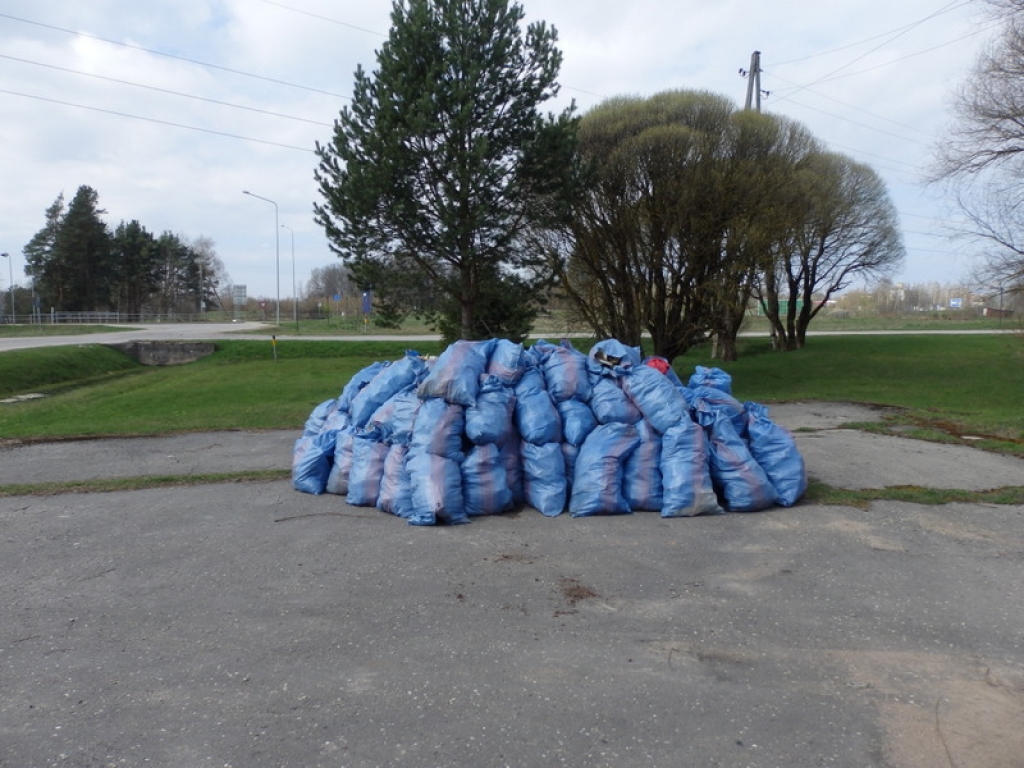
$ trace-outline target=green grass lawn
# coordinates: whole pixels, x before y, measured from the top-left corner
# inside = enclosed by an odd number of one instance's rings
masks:
[[[120,353],[98,344],[12,351],[0,354],[0,397],[41,391],[47,398],[0,405],[0,438],[47,438],[107,435],[146,435],[202,430],[243,429],[300,429],[314,406],[337,395],[354,373],[374,360],[399,360],[411,344],[402,342],[278,340],[276,362],[270,342],[218,341],[216,354],[185,366],[155,368],[141,366]],[[980,447],[1024,455],[1024,341],[1019,335],[935,336],[827,336],[812,338],[805,349],[789,353],[775,353],[760,339],[742,339],[739,360],[725,365],[709,359],[707,349],[695,349],[674,363],[685,382],[696,365],[721,367],[731,374],[736,398],[766,403],[802,400],[847,401],[897,406],[904,409],[899,417],[874,428],[930,439],[957,439],[964,434],[983,436]],[[440,342],[414,343],[421,354],[438,354]],[[576,348],[588,352],[592,341],[573,339]]]

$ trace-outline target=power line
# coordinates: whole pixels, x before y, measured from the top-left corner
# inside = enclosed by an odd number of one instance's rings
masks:
[[[232,108],[315,125],[331,127],[330,123],[323,122],[244,105],[237,104],[149,85],[96,74],[8,55],[0,54],[0,58],[73,74],[137,88],[153,91]]]
[[[64,101],[31,94],[22,93],[0,88],[0,93],[8,94],[50,103],[73,107],[86,110],[168,126],[267,145],[310,153],[315,151],[309,148],[292,145],[210,129],[194,126],[112,110]]]
[[[833,71],[804,86],[804,88],[808,88],[819,83],[826,81],[838,72],[852,65],[876,51],[879,50],[900,37],[943,12],[950,9],[950,7],[956,5],[958,0],[954,0],[945,7],[927,16],[893,34],[882,43],[867,51],[846,64],[833,70]]]
[[[259,0],[267,4],[279,8],[327,22],[352,29],[386,39],[387,35],[329,17],[293,7],[273,0]]]
[[[799,58],[776,63],[775,66],[785,66],[806,61],[840,52],[851,48],[855,48],[878,39],[907,31],[916,26],[921,22],[913,22],[911,24],[869,37],[862,40]],[[937,17],[941,15],[971,5],[970,0],[954,4],[952,3],[930,15],[925,20]]]
[[[832,76],[814,82],[810,85],[832,82],[859,75],[890,66],[893,64],[923,55],[953,45],[969,38],[977,36],[991,29],[999,24],[995,23],[937,45],[862,69],[840,75]],[[801,90],[809,90],[810,86],[806,86],[794,84],[793,92]],[[785,100],[789,98],[785,90],[781,95],[777,95],[777,99]]]
[[[0,17],[26,24],[56,31],[75,36],[90,39],[125,48],[189,63],[200,66],[279,85],[343,99],[350,100],[350,97],[337,93],[277,79],[190,58],[133,44],[56,26],[23,18],[0,12]]]
[[[915,126],[900,123],[891,119],[856,106],[819,92],[812,90],[808,87],[799,85],[777,75],[771,72],[765,72],[765,73],[785,82],[792,84],[797,87],[793,91],[805,90],[810,94],[816,97],[826,99],[847,108],[860,112],[871,117],[891,124],[897,127],[918,132],[925,135],[930,135],[929,133]],[[790,100],[789,96],[781,96],[778,100]],[[775,91],[776,95],[779,91]]]

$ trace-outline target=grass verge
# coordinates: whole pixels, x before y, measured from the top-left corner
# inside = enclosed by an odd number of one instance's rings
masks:
[[[851,506],[866,509],[872,502],[882,500],[897,501],[935,506],[952,503],[962,503],[1012,505],[1024,505],[1024,486],[1013,486],[982,491],[974,491],[959,489],[937,489],[914,486],[897,486],[869,489],[841,489],[812,480],[805,495],[800,503],[836,506]]]
[[[0,357],[0,391],[10,394],[39,391],[51,396],[38,400],[0,405],[0,438],[53,439],[69,437],[150,435],[213,430],[299,429],[315,405],[336,396],[356,372],[375,360],[400,360],[410,342],[286,340],[277,340],[276,351],[269,341],[218,341],[216,354],[185,366],[147,368],[100,344],[4,352]],[[761,339],[741,339],[739,360],[725,364],[710,358],[706,348],[697,348],[675,361],[676,371],[685,382],[696,365],[723,367],[733,378],[733,393],[738,399],[768,403],[784,401],[843,401],[896,406],[900,412],[882,423],[863,427],[918,438],[962,443],[967,436],[975,447],[1024,456],[1024,344],[1017,335],[895,336],[813,336],[805,349],[789,353],[776,353]],[[422,355],[442,352],[440,342],[414,342]],[[576,349],[589,352],[592,340],[573,339]]]
[[[291,470],[259,470],[224,473],[146,476],[98,479],[30,484],[16,484],[0,485],[0,497],[27,496],[47,496],[74,493],[101,493],[121,491],[133,491],[146,489],[249,482],[268,482],[291,479]]]

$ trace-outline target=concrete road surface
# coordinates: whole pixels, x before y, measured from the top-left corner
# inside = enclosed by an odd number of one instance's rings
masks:
[[[270,768],[633,766],[984,768],[1024,767],[1024,507],[961,504],[937,507],[885,502],[864,509],[805,505],[753,514],[669,520],[650,514],[584,519],[546,518],[530,509],[453,528],[415,528],[373,509],[348,507],[340,497],[299,495],[286,482],[0,499],[0,767],[127,766]],[[1024,483],[1024,463],[975,451],[865,435],[840,427],[873,414],[857,405],[781,404],[770,409],[771,418],[795,431],[812,476],[840,486],[917,484],[975,488]],[[168,438],[5,446],[0,452],[0,484],[78,477],[288,467],[295,432],[236,432]]]
[[[250,339],[269,340],[273,332],[281,340],[289,338],[289,334],[273,331],[273,326],[257,322],[237,323],[164,323],[127,326],[123,329],[100,333],[78,334],[51,336],[0,337],[0,352],[27,348],[92,344],[120,344],[132,341],[205,341],[215,339]],[[398,341],[437,340],[440,336],[428,335],[355,334],[348,337],[336,336],[310,336],[292,337],[307,340],[335,340],[354,339],[368,341]]]

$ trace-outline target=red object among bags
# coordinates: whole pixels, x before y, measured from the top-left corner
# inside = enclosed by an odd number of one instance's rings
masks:
[[[657,370],[664,375],[666,374],[670,368],[668,361],[662,358],[652,357],[645,361],[645,364]]]

